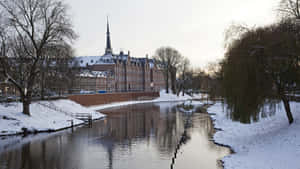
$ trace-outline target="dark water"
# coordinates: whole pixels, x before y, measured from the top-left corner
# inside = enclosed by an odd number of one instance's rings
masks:
[[[145,104],[135,105],[102,111],[109,114],[105,120],[94,122],[92,128],[84,127],[76,128],[74,131],[68,130],[53,134],[43,134],[22,138],[18,136],[0,139],[0,169],[114,169],[169,169],[174,157],[174,169],[212,169],[221,168],[221,164],[217,160],[230,153],[228,148],[221,147],[216,145],[210,140],[214,132],[211,119],[205,114],[199,114],[187,115],[177,111],[175,104],[167,103],[162,103],[158,104]],[[182,137],[185,130],[186,132],[185,143],[178,147],[179,141]],[[178,149],[175,160],[174,155],[176,148],[180,148]]]

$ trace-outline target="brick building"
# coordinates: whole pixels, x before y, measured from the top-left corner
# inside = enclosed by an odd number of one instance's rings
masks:
[[[77,76],[73,87],[73,91],[78,92],[82,91],[91,92],[100,91],[113,92],[114,90],[114,80],[113,76],[108,73],[110,72],[100,71],[93,71],[85,70],[78,74]]]
[[[126,55],[122,50],[119,54],[114,54],[111,45],[110,33],[109,28],[109,24],[107,23],[106,43],[105,54],[102,56],[87,56],[79,57],[76,59],[79,65],[84,72],[90,72],[89,74],[83,75],[83,73],[78,77],[76,86],[76,90],[91,90],[95,91],[100,90],[104,90],[110,92],[119,92],[142,91],[159,91],[165,87],[165,83],[163,70],[160,64],[156,64],[154,60],[150,59],[146,56],[145,58],[141,58],[131,57],[129,51]],[[95,72],[102,75],[100,76],[96,75]]]

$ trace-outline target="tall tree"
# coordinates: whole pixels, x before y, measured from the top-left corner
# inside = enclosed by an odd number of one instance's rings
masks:
[[[231,47],[232,42],[238,40],[242,35],[243,34],[249,31],[250,29],[247,25],[243,24],[235,23],[233,23],[225,30],[224,35],[225,35],[224,42],[224,46],[225,50]]]
[[[242,120],[244,122],[251,122],[251,116],[253,120],[257,119],[259,111],[263,107],[265,102],[272,100],[280,100],[283,102],[289,123],[293,123],[293,118],[289,103],[289,99],[288,95],[295,90],[295,86],[299,85],[300,69],[299,64],[300,48],[299,44],[300,36],[299,37],[300,26],[289,20],[285,20],[280,23],[265,27],[253,29],[242,35],[240,39],[235,41],[227,51],[224,62],[222,65],[224,94],[225,99],[232,111],[231,115],[236,119]]]
[[[189,70],[190,62],[188,58],[187,57],[183,57],[181,62],[179,66],[180,78],[179,78],[181,82],[180,81],[180,86],[178,90],[178,95],[181,90],[182,92],[182,96],[184,96],[185,92],[185,90],[188,86],[187,82],[189,82],[187,81],[192,79],[187,79],[190,77],[188,76],[187,75]]]
[[[169,47],[162,47],[158,49],[157,49],[154,56],[153,57],[154,59],[164,66],[164,73],[166,81],[166,92],[169,93],[169,79],[171,82],[171,88],[173,93],[176,93],[176,75],[178,70],[177,68],[181,62],[182,60],[182,56],[176,49]]]
[[[49,46],[64,46],[76,38],[76,34],[74,33],[70,19],[67,14],[67,6],[62,1],[56,0],[0,0],[0,9],[2,12],[2,22],[0,30],[6,30],[0,34],[4,39],[1,44],[1,62],[2,72],[6,79],[16,86],[21,96],[21,100],[23,104],[23,113],[29,115],[30,115],[30,104],[32,99],[32,95],[36,86],[36,81],[41,72],[40,65],[44,63],[47,51]]]

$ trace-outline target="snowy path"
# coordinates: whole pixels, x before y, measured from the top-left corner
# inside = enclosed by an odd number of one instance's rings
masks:
[[[236,153],[224,158],[225,165],[225,169],[300,169],[300,161],[299,163],[300,155],[300,103],[292,102],[291,106],[295,120],[294,124],[289,125],[285,113],[284,109],[277,110],[276,115],[260,120],[259,122],[250,124],[242,124],[238,122],[233,122],[227,118],[222,106],[219,102],[208,109],[208,113],[215,113],[211,116],[215,121],[215,127],[223,129],[214,135],[214,140],[218,143],[230,146]]]

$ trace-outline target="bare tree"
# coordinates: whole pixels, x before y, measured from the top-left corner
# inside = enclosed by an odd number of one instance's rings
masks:
[[[178,90],[178,96],[179,94],[179,93],[182,89],[182,96],[184,96],[186,87],[187,87],[188,76],[185,75],[187,74],[189,70],[190,62],[188,58],[184,57],[183,56],[182,62],[181,62],[179,67],[180,75],[181,77],[179,78],[181,82]]]
[[[68,88],[73,86],[71,85],[75,75],[73,75],[77,73],[78,69],[76,69],[76,65],[74,63],[73,53],[74,53],[71,47],[67,44],[63,45],[65,46],[58,45],[54,46],[49,46],[46,54],[44,55],[48,57],[46,57],[43,64],[39,65],[41,66],[41,71],[39,79],[40,85],[39,87],[41,99],[45,99],[45,95],[49,95],[53,94],[58,91],[68,91]]]
[[[76,38],[76,34],[74,33],[70,19],[67,14],[67,6],[59,0],[0,0],[0,9],[3,13],[2,23],[0,30],[7,30],[2,34],[1,53],[1,62],[2,72],[5,78],[17,88],[20,94],[23,105],[23,113],[29,115],[30,115],[30,110],[29,105],[31,104],[32,96],[36,86],[36,81],[41,72],[40,65],[44,63],[45,58],[49,56],[46,55],[49,46],[63,46],[70,43]]]
[[[299,0],[281,0],[279,6],[278,11],[281,16],[281,17],[286,18],[286,17],[291,18],[300,19]]]
[[[234,42],[240,38],[241,38],[241,36],[245,33],[251,29],[247,26],[248,25],[237,23],[233,23],[225,30],[224,35],[224,46],[225,50],[229,48],[232,44]]]
[[[182,56],[176,49],[169,47],[162,47],[158,49],[157,48],[155,55],[156,56],[153,56],[154,59],[159,62],[164,66],[164,71],[166,82],[166,92],[169,93],[169,80],[171,80],[171,88],[173,93],[176,93],[176,75],[178,70],[177,69],[182,60]]]

